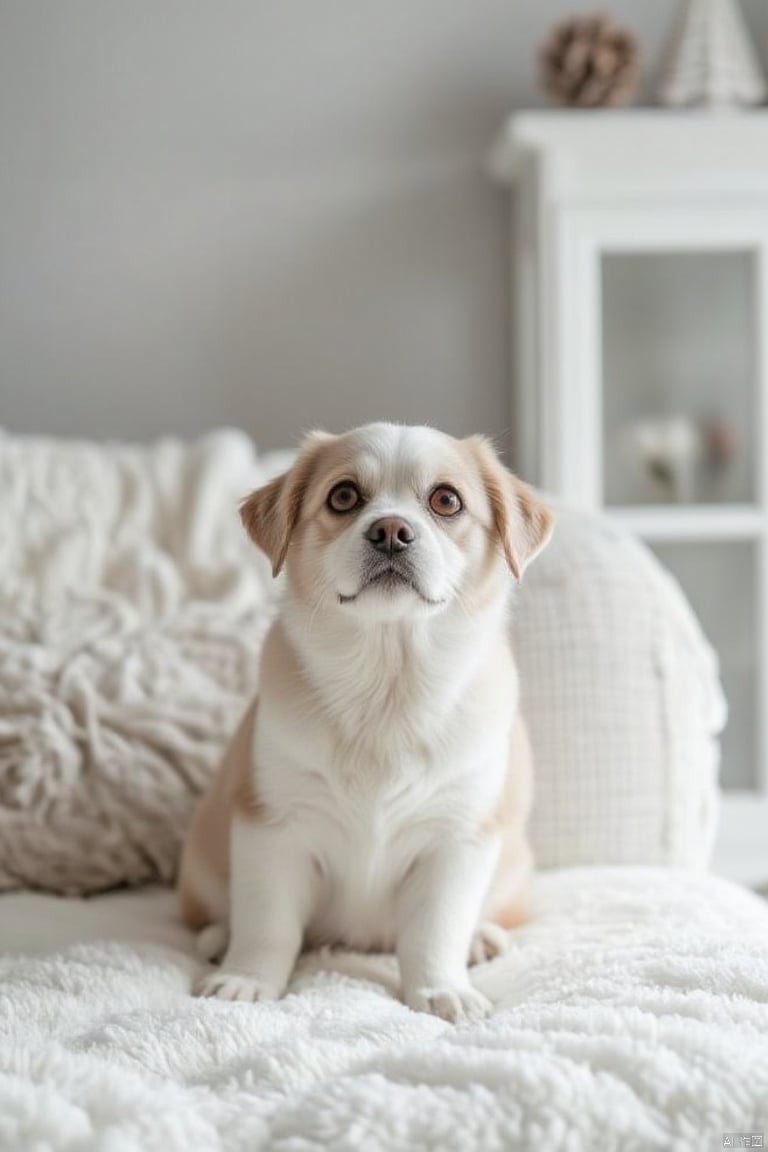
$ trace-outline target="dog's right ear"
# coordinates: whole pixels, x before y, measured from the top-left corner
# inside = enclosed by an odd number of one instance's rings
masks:
[[[252,493],[240,504],[240,516],[247,533],[256,545],[266,553],[272,564],[272,574],[276,577],[283,567],[291,538],[300,518],[303,500],[320,452],[334,437],[324,432],[316,431],[309,434],[303,442],[296,461],[292,468]]]

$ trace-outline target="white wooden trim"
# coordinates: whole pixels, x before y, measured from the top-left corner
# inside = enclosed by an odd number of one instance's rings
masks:
[[[707,542],[760,539],[767,528],[765,514],[754,505],[689,505],[611,506],[605,509],[606,516],[614,523],[642,538],[653,541]]]
[[[579,294],[579,313],[578,320],[582,334],[580,355],[575,369],[583,383],[580,433],[581,459],[586,499],[592,507],[599,508],[603,501],[603,479],[604,463],[603,440],[603,371],[602,342],[603,322],[601,250],[592,237],[582,237],[579,246],[579,259],[582,290]]]
[[[537,167],[539,208],[538,219],[538,236],[540,267],[538,286],[538,300],[539,314],[534,336],[537,342],[540,377],[537,390],[540,400],[539,430],[541,449],[540,482],[547,491],[558,491],[563,487],[564,479],[561,446],[567,423],[567,415],[563,409],[568,397],[562,392],[562,381],[565,373],[564,350],[558,334],[565,325],[564,313],[567,296],[565,273],[565,241],[562,217],[552,198],[555,179],[554,162],[551,157],[538,157]]]
[[[685,189],[688,194],[723,194],[724,190],[742,191],[750,187],[764,186],[768,171],[768,113],[762,108],[717,117],[705,111],[672,112],[668,110],[631,109],[595,111],[530,111],[511,115],[494,142],[487,161],[488,172],[501,183],[514,184],[520,180],[526,157],[531,154],[557,155],[561,161],[559,190],[562,195],[585,189],[615,193],[617,188],[658,187]],[[707,180],[700,179],[703,169],[707,171]]]
[[[515,434],[515,467],[533,483],[540,482],[541,452],[541,398],[538,386],[541,370],[538,354],[538,341],[535,337],[541,311],[539,296],[540,274],[538,208],[536,193],[536,159],[530,158],[530,177],[519,187],[510,219],[510,283],[513,287],[509,304],[509,361],[514,387],[510,392],[509,414]]]
[[[768,214],[765,207],[735,211],[730,207],[706,205],[669,206],[635,203],[611,208],[601,207],[567,206],[562,208],[562,214],[572,228],[587,236],[601,253],[710,252],[755,254],[766,228]]]
[[[756,251],[754,265],[754,306],[753,319],[755,334],[756,376],[755,380],[756,412],[753,449],[758,497],[764,516],[768,515],[768,408],[768,238],[765,234]],[[756,768],[756,786],[765,806],[768,801],[768,532],[764,531],[757,550],[756,610],[759,652],[757,671],[758,762]],[[764,853],[768,856],[768,820],[764,824]]]
[[[713,858],[712,871],[752,887],[768,885],[768,797],[758,797],[751,791],[724,792],[721,798],[720,822]]]

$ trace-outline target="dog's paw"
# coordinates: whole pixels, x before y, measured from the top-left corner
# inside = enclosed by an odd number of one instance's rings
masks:
[[[492,1010],[492,1004],[485,996],[470,986],[438,988],[420,987],[406,993],[404,999],[408,1006],[415,1010],[435,1015],[451,1023],[459,1023],[467,1021],[478,1021],[486,1017]]]
[[[247,974],[234,971],[220,970],[204,974],[196,983],[193,990],[196,997],[219,998],[224,1000],[249,1002],[273,1000],[278,998],[279,992],[258,978]]]
[[[508,934],[498,925],[490,921],[483,921],[478,926],[471,945],[468,960],[471,966],[489,961],[503,955],[507,951],[509,944]]]
[[[208,961],[219,961],[227,950],[229,935],[228,929],[224,925],[216,923],[211,923],[198,932],[196,943],[199,955]]]

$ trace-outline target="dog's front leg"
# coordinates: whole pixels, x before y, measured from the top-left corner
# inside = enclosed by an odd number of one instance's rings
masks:
[[[498,857],[499,845],[495,836],[481,841],[448,841],[433,852],[418,860],[405,881],[398,900],[398,953],[404,1001],[412,1008],[434,1014],[450,1021],[483,1018],[491,1009],[491,1003],[470,985],[467,969],[467,959],[471,942]]]
[[[289,838],[284,829],[274,829],[253,821],[235,818],[232,828],[230,894],[230,943],[219,970],[202,977],[195,988],[198,995],[234,1000],[264,1000],[278,998],[285,990],[300,950],[313,890],[312,863]]]

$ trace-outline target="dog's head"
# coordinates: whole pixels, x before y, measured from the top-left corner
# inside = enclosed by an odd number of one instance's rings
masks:
[[[241,506],[242,520],[251,538],[271,559],[275,576],[285,563],[292,586],[305,601],[367,619],[397,619],[436,613],[455,603],[470,611],[498,588],[505,566],[518,578],[552,533],[552,513],[537,496],[501,464],[489,442],[480,436],[458,440],[430,428],[372,424],[338,436],[315,432],[305,439],[292,469],[250,495]]]

